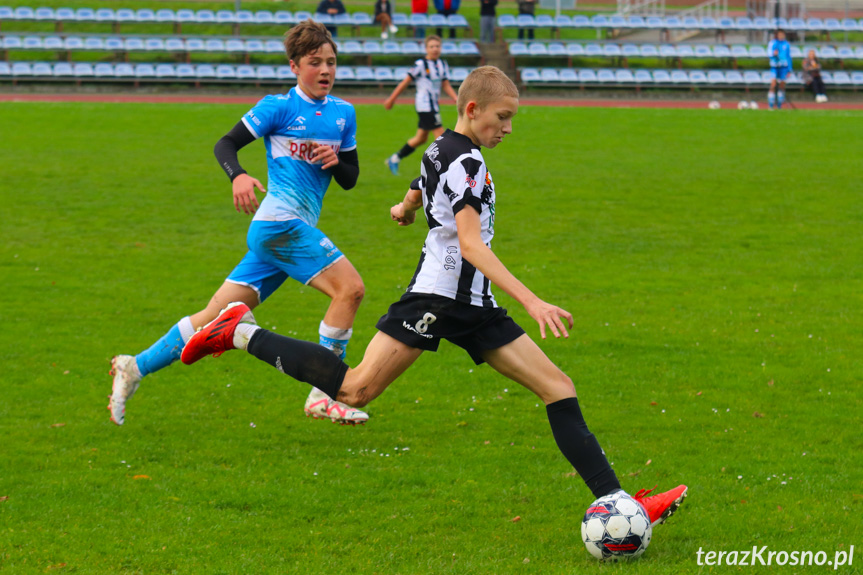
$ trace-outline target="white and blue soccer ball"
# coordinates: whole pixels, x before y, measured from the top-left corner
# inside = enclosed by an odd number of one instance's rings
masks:
[[[589,553],[597,559],[614,561],[636,558],[643,554],[651,541],[652,527],[648,516],[642,505],[622,490],[595,500],[588,508],[584,516],[581,528],[582,539]]]
[[[712,110],[716,110],[721,108],[721,105],[719,101],[713,100],[708,103],[708,108]]]
[[[745,100],[741,100],[738,104],[738,106],[737,106],[739,110],[745,110],[750,109],[750,104],[749,102]]]
[[[752,110],[757,110],[759,109],[759,105],[758,102],[753,100],[749,104],[749,108]]]

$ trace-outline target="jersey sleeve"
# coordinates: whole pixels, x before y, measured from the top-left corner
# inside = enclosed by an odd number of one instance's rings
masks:
[[[348,151],[355,150],[357,147],[356,133],[357,129],[356,114],[354,107],[350,106],[346,114],[346,121],[341,144],[340,151]]]
[[[453,207],[453,214],[455,215],[467,206],[473,207],[480,214],[482,210],[481,196],[486,175],[486,167],[483,161],[472,156],[465,156],[450,165],[444,184],[444,192],[449,199]]]
[[[275,130],[278,126],[283,125],[284,119],[288,106],[284,106],[284,98],[280,99],[275,96],[267,96],[261,100],[248,112],[243,116],[242,121],[252,134],[257,138],[263,137]]]
[[[415,80],[422,75],[425,67],[424,61],[423,59],[419,59],[415,61],[413,66],[406,74]]]

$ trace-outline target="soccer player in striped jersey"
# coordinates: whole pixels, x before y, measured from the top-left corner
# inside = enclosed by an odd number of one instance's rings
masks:
[[[234,208],[247,214],[255,213],[247,234],[248,251],[202,311],[183,318],[149,348],[136,355],[117,355],[112,360],[113,389],[108,407],[114,424],[123,425],[126,405],[144,377],[179,360],[182,349],[194,332],[215,318],[226,304],[240,300],[252,309],[267,299],[289,277],[324,293],[332,299],[319,328],[319,342],[340,358],[344,358],[354,318],[364,294],[363,280],[350,262],[324,233],[316,228],[324,196],[332,178],[344,189],[354,188],[359,174],[355,111],[351,104],[330,94],[336,74],[336,46],[325,26],[308,20],[290,29],[284,46],[298,84],[286,94],[263,97],[215,146],[215,156],[232,183]],[[319,390],[313,388],[305,404],[306,415],[328,419],[344,424],[364,423],[369,417],[363,411],[333,400]],[[255,190],[265,191],[260,181],[248,175],[238,162],[238,150],[259,138],[264,139],[267,154],[269,191],[259,206]]]
[[[318,345],[278,335],[256,326],[251,310],[242,303],[231,304],[215,321],[193,336],[182,353],[182,362],[193,363],[208,354],[219,354],[230,349],[243,349],[294,378],[312,384],[349,405],[362,407],[379,395],[425,351],[435,351],[443,338],[466,350],[477,365],[486,362],[495,370],[533,392],[545,403],[552,433],[561,451],[597,498],[622,490],[618,480],[598,442],[585,423],[572,381],[544,353],[538,345],[498,306],[490,290],[491,282],[519,302],[538,324],[543,340],[548,330],[556,337],[568,337],[567,326],[573,326],[571,313],[536,296],[504,266],[491,249],[495,216],[495,185],[482,157],[481,148],[494,148],[512,132],[512,120],[518,109],[518,89],[504,73],[491,65],[475,69],[459,88],[457,125],[430,145],[423,156],[421,178],[410,188],[403,201],[391,208],[391,217],[401,225],[413,224],[416,212],[423,208],[429,229],[417,270],[406,292],[377,323],[378,332],[372,339],[360,364],[352,369]],[[648,491],[639,491],[634,497],[644,506],[654,525],[663,522],[679,507],[688,490],[684,484],[669,491],[647,498]]]
[[[457,95],[449,81],[449,67],[446,61],[441,58],[441,37],[431,34],[425,41],[426,57],[417,60],[412,68],[384,102],[385,109],[390,110],[398,97],[412,81],[416,81],[415,108],[419,118],[417,132],[399,151],[392,154],[385,162],[393,174],[397,176],[400,161],[414,152],[416,148],[425,144],[431,132],[438,138],[444,131],[439,103],[441,91],[445,91],[453,100],[457,100]]]

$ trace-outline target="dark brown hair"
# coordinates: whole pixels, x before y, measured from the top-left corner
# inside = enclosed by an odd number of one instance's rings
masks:
[[[331,44],[333,51],[337,56],[337,47],[330,33],[323,24],[310,20],[306,20],[293,27],[286,33],[284,43],[286,54],[289,60],[293,60],[298,65],[301,58],[318,50],[325,44]]]

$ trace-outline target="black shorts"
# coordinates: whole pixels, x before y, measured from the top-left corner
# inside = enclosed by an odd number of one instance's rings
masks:
[[[419,117],[418,128],[427,131],[431,131],[442,127],[442,121],[440,112],[417,112]]]
[[[441,296],[429,294],[406,293],[399,301],[391,305],[388,311],[377,323],[376,329],[411,347],[429,351],[436,351],[442,338],[466,350],[477,365],[484,363],[483,352],[497,349],[513,341],[526,332],[510,318],[504,308],[485,308],[463,303]]]

